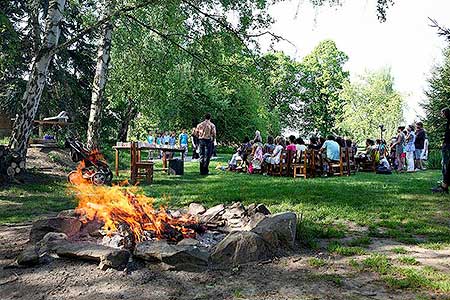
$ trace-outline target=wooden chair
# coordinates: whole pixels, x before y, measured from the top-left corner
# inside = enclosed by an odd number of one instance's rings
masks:
[[[319,150],[314,150],[312,149],[308,151],[310,151],[311,163],[311,167],[310,174],[311,172],[311,177],[319,177],[323,175],[324,174],[324,170],[323,166],[324,164],[322,154]]]
[[[341,146],[340,151],[339,160],[337,161],[333,161],[327,162],[329,167],[328,172],[329,175],[339,176],[343,176],[344,172],[344,165],[345,151],[344,151]]]
[[[346,153],[347,163],[348,165],[347,172],[349,176],[353,174],[356,174],[357,170],[357,166],[353,149],[348,147],[346,149],[345,147]]]
[[[340,160],[342,163],[342,175],[350,176],[350,166],[349,162],[348,155],[347,147],[340,147]]]
[[[309,169],[311,166],[311,161],[309,152],[307,150],[305,151],[298,151],[300,152],[295,151],[292,160],[290,167],[291,173],[292,174],[294,178],[299,177],[307,178]]]
[[[153,181],[154,165],[154,161],[140,161],[140,153],[137,142],[132,142],[131,145],[131,183],[134,184],[140,179],[145,179],[146,183],[151,184]]]
[[[369,159],[366,161],[360,162],[358,166],[358,170],[365,172],[376,172],[376,157],[379,153],[379,151],[377,150],[373,150],[370,155]]]
[[[287,168],[286,155],[287,155],[286,151],[282,151],[281,155],[280,156],[280,162],[277,164],[270,164],[269,166],[269,170],[268,174],[274,176],[282,176],[287,172]]]

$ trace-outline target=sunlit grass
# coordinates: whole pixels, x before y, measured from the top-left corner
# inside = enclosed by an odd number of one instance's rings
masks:
[[[157,205],[162,204],[171,207],[183,207],[192,202],[198,202],[208,207],[221,203],[227,204],[238,201],[246,205],[253,203],[265,203],[272,212],[293,211],[299,215],[298,237],[302,244],[312,247],[317,246],[316,239],[342,238],[347,236],[353,225],[369,227],[368,235],[350,242],[346,247],[366,247],[374,237],[391,238],[408,244],[431,245],[436,248],[441,244],[450,244],[450,229],[444,221],[444,212],[450,211],[449,197],[431,194],[429,189],[440,176],[439,171],[429,171],[412,174],[398,174],[383,176],[370,173],[362,173],[349,177],[318,178],[310,179],[277,178],[266,176],[227,172],[215,170],[216,164],[225,164],[226,156],[223,160],[212,161],[210,170],[213,175],[204,177],[198,175],[198,163],[185,163],[185,176],[170,176],[161,172],[156,172],[154,184],[141,186],[145,194],[154,198]],[[28,184],[9,187],[0,191],[1,210],[0,215],[0,223],[25,221],[46,213],[56,212],[62,209],[71,208],[77,205],[66,192],[65,178],[58,180],[50,180],[45,184]],[[121,172],[118,180],[129,178],[129,171],[126,162],[130,159],[124,151],[121,155]],[[111,162],[111,152],[108,156]],[[156,167],[161,167],[159,162]]]

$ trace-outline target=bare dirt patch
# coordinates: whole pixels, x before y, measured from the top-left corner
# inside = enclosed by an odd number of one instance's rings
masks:
[[[261,263],[254,263],[227,270],[209,270],[198,273],[165,270],[161,266],[136,262],[127,271],[118,271],[111,269],[102,272],[95,264],[58,259],[34,268],[8,268],[28,240],[29,226],[18,226],[10,227],[2,226],[0,230],[0,299],[56,299],[60,300],[71,299],[186,299],[416,299],[416,291],[392,290],[386,287],[374,273],[354,271],[348,264],[348,258],[329,255],[325,252],[312,252],[299,248],[289,256]],[[308,262],[311,257],[320,257],[326,260],[326,265],[321,267],[312,267]]]
[[[72,170],[76,168],[76,164],[71,160],[70,153],[67,149],[39,148],[29,148],[27,154],[27,169],[34,170],[42,174],[46,174],[56,176],[60,176],[65,177]]]

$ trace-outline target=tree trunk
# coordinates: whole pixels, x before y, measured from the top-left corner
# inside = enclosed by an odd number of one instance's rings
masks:
[[[91,148],[91,149],[98,146],[98,142],[99,136],[103,97],[107,76],[107,72],[110,60],[110,54],[112,34],[113,28],[111,19],[103,25],[98,51],[97,58],[96,70],[93,83],[93,87],[91,99],[90,115],[89,115],[87,135],[87,146]],[[108,1],[105,8],[105,15],[109,15],[112,9],[112,3]]]
[[[39,13],[40,1],[38,0],[29,0],[30,17],[29,20],[32,29],[33,47],[33,54],[36,56],[39,50],[39,48],[41,44],[41,38],[40,40],[41,31],[39,21]]]
[[[44,42],[36,56],[33,62],[32,69],[23,98],[22,108],[14,123],[10,144],[11,148],[18,152],[21,156],[26,157],[27,147],[28,141],[32,131],[33,122],[38,108],[44,86],[45,86],[49,64],[52,58],[51,50],[58,44],[60,33],[60,29],[59,25],[61,20],[66,0],[52,0],[49,4],[49,9],[46,22],[46,28]]]
[[[121,126],[119,130],[118,137],[118,141],[121,142],[126,142],[127,140],[128,133],[130,122],[136,117],[137,113],[137,109],[135,106],[134,102],[130,100],[128,100],[128,104],[126,113],[125,114],[122,118]]]

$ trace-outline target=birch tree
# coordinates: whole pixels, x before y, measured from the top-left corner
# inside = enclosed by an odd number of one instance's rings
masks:
[[[32,65],[32,69],[25,93],[24,93],[21,111],[14,122],[13,130],[10,142],[10,147],[25,157],[27,149],[27,145],[32,129],[34,119],[39,106],[40,99],[44,88],[47,76],[49,63],[53,56],[52,50],[57,46],[60,34],[60,29],[59,25],[61,21],[66,0],[50,0],[43,43],[36,55]]]
[[[103,97],[104,94],[108,68],[110,59],[111,46],[111,42],[113,30],[113,25],[111,19],[102,26],[102,28],[98,48],[96,68],[95,74],[93,82],[90,110],[87,133],[87,145],[91,148],[95,147],[98,143]],[[104,3],[104,15],[106,16],[111,13],[113,4],[110,0],[106,0]]]

